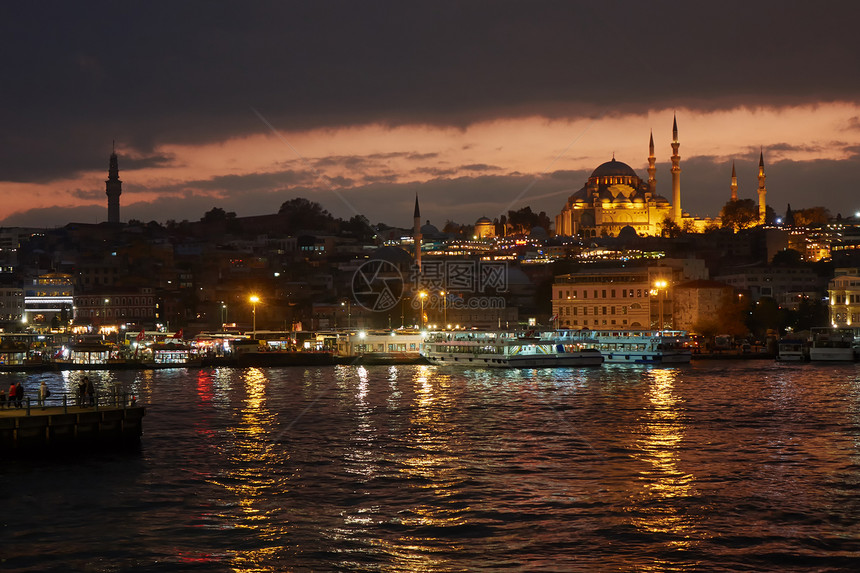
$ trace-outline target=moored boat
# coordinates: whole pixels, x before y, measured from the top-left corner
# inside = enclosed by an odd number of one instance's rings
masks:
[[[585,341],[571,338],[562,339],[544,334],[510,332],[506,331],[444,331],[430,333],[422,345],[422,356],[432,364],[474,367],[505,368],[532,368],[598,366],[603,363],[603,358],[598,350],[587,348]]]
[[[809,348],[806,341],[798,338],[786,338],[778,341],[777,346],[777,353],[776,360],[786,362],[804,362],[809,360]]]
[[[584,339],[593,341],[590,346],[600,351],[607,363],[646,364],[673,364],[690,363],[692,356],[692,342],[686,331],[674,330],[583,330],[578,332]]]
[[[822,361],[827,362],[848,362],[857,360],[857,352],[855,346],[855,328],[850,328],[813,327],[810,331],[809,359],[814,362]]]

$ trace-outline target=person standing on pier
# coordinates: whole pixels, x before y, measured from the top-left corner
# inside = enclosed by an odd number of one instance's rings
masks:
[[[4,389],[0,389],[0,409],[5,409],[7,404],[6,397],[7,397],[6,392]]]
[[[44,410],[46,406],[46,400],[49,394],[49,392],[45,380],[41,380],[38,395],[38,403]]]
[[[87,377],[85,377],[86,385],[86,392],[88,400],[89,406],[94,406],[95,402],[94,393],[95,395],[94,386],[91,380]]]
[[[24,396],[24,389],[22,384],[19,380],[15,386],[15,396],[16,408],[21,408]]]
[[[14,382],[10,386],[8,396],[8,405],[10,409],[15,406],[15,402],[16,386]]]
[[[88,381],[89,380],[87,376],[83,376],[85,377],[79,382],[77,389],[77,403],[80,408],[84,408],[85,404],[84,400]]]

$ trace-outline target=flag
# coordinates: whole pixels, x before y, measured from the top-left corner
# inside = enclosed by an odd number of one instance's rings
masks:
[[[183,335],[183,329],[179,329],[173,336],[172,338],[175,339],[182,339]]]
[[[140,342],[140,341],[144,340],[145,336],[144,329],[142,328],[136,338],[136,341]]]
[[[557,314],[550,317],[550,321],[553,322],[557,320],[559,316]]]

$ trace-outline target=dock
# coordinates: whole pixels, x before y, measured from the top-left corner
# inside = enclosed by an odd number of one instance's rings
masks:
[[[126,448],[139,446],[142,433],[142,420],[145,414],[145,407],[137,405],[86,406],[68,405],[41,407],[32,404],[28,407],[0,409],[0,453],[24,453],[46,450],[67,450],[86,448],[97,450],[109,448]]]

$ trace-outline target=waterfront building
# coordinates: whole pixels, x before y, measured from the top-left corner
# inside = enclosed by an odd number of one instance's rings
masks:
[[[673,285],[686,280],[683,268],[666,266],[632,267],[590,270],[555,277],[552,289],[552,310],[556,325],[560,328],[626,329],[672,328],[674,309]]]
[[[741,267],[727,270],[713,277],[716,280],[727,284],[739,291],[748,292],[752,301],[757,301],[762,297],[770,297],[778,300],[780,297],[812,292],[823,292],[826,286],[826,280],[818,276],[813,269],[807,266],[788,266],[757,265],[746,267]]]
[[[104,291],[95,291],[74,296],[74,316],[76,325],[89,325],[103,328],[110,327],[120,328],[125,325],[132,324],[139,326],[146,325],[151,325],[156,321],[158,304],[154,289],[146,287],[131,289],[112,289]]]
[[[12,323],[20,321],[23,315],[24,307],[24,289],[19,287],[9,286],[0,286],[0,322]]]
[[[860,322],[860,268],[837,268],[834,278],[829,281],[828,288],[830,322],[833,327],[856,327]]]
[[[694,325],[719,314],[727,300],[734,295],[734,290],[730,285],[716,281],[702,279],[680,283],[674,287],[673,291],[674,307],[673,305],[674,328],[691,332],[695,331]]]
[[[53,272],[37,276],[32,285],[24,288],[24,311],[22,320],[37,328],[50,326],[54,320],[68,319],[72,317],[73,307],[74,284],[72,275]]]

